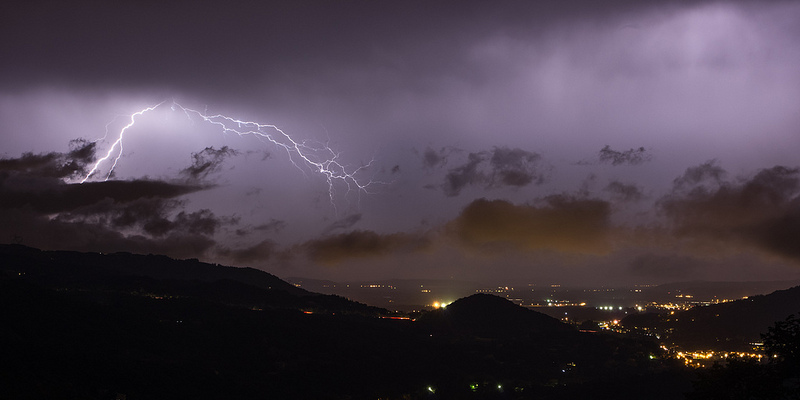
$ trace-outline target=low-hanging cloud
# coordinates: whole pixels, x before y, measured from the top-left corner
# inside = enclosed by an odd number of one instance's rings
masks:
[[[68,184],[56,179],[29,177],[0,177],[0,208],[8,209],[22,207],[29,207],[41,213],[55,213],[71,211],[95,205],[108,200],[118,204],[124,204],[143,198],[169,199],[203,190],[208,187],[149,180],[88,182],[83,184]]]
[[[362,231],[359,230],[311,240],[294,249],[306,254],[314,261],[323,264],[330,265],[337,264],[347,259],[384,256],[397,251],[412,252],[420,251],[429,245],[429,239],[423,235],[404,233],[381,234],[368,230]]]
[[[669,279],[689,279],[701,266],[701,261],[687,256],[675,255],[660,255],[649,253],[634,258],[629,264],[629,272],[638,277]]]
[[[278,233],[284,229],[287,225],[286,221],[276,219],[272,218],[269,222],[252,227],[255,231],[269,231]]]
[[[219,248],[216,250],[216,254],[235,263],[237,265],[262,264],[272,258],[275,253],[277,248],[276,244],[269,240],[263,240],[254,245],[242,248],[237,248],[233,249],[227,248]]]
[[[722,185],[728,173],[718,164],[717,160],[713,159],[697,166],[687,168],[683,175],[673,180],[673,191],[706,190],[712,187],[717,188]]]
[[[206,189],[204,186],[143,179],[127,181],[111,181],[89,182],[81,184],[70,184],[65,181],[86,172],[88,163],[94,160],[95,143],[89,143],[83,140],[73,140],[70,145],[72,149],[67,153],[54,152],[35,155],[29,152],[17,158],[0,158],[0,209],[27,207],[41,213],[59,213],[91,206],[108,200],[118,203],[126,203],[145,198],[169,199]]]
[[[338,229],[348,229],[350,228],[360,221],[362,217],[362,213],[357,213],[345,217],[333,222],[324,229],[322,233],[324,235]]]
[[[208,186],[145,179],[73,183],[66,182],[86,173],[87,165],[94,160],[94,144],[79,140],[71,142],[71,149],[68,153],[24,154],[17,158],[3,158],[0,162],[0,235],[22,243],[45,248],[68,248],[82,250],[156,252],[177,256],[202,253],[215,244],[212,237],[222,225],[236,223],[235,219],[219,217],[207,209],[188,212],[184,210],[185,202],[181,196],[207,189]]]
[[[718,241],[736,246],[747,245],[784,258],[800,261],[800,248],[796,239],[800,236],[800,169],[777,166],[761,170],[750,178],[728,181],[722,179],[726,172],[714,163],[707,163],[697,167],[689,168],[684,175],[676,180],[673,193],[663,198],[659,203],[678,236]]]
[[[20,158],[0,158],[0,173],[13,174],[21,174],[46,178],[72,178],[86,173],[86,166],[93,161],[95,157],[96,143],[87,141],[83,139],[70,140],[70,151],[66,153],[53,152],[42,154],[25,153]]]
[[[174,231],[160,237],[155,237],[145,234],[116,229],[99,221],[65,221],[58,218],[52,219],[26,208],[11,210],[0,210],[0,236],[4,241],[10,239],[18,243],[45,249],[66,249],[79,251],[106,252],[123,251],[144,254],[153,253],[182,258],[195,258],[201,256],[215,245],[215,241],[210,236],[188,231]]]
[[[634,202],[642,200],[645,197],[640,187],[634,184],[629,184],[614,180],[603,188],[603,191],[610,193],[612,197],[615,200],[623,202]]]
[[[508,246],[522,250],[548,250],[583,253],[596,253],[605,251],[610,227],[609,220],[611,209],[610,204],[602,200],[573,198],[569,196],[560,195],[547,197],[541,205],[516,205],[503,200],[478,199],[469,204],[457,218],[447,224],[446,231],[467,247],[480,248],[496,246]]]

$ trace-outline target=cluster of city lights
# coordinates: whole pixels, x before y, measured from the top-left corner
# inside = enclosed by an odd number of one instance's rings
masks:
[[[449,302],[440,301],[436,301],[431,304],[431,305],[434,309],[445,308],[451,303]]]
[[[685,365],[697,368],[708,366],[710,363],[723,361],[723,362],[730,358],[746,358],[761,361],[764,356],[764,354],[744,352],[720,352],[709,350],[697,351],[688,352],[678,351],[674,353],[677,358],[683,360]]]
[[[504,392],[504,387],[501,383],[495,384],[489,384],[485,383],[482,385],[476,382],[474,382],[469,384],[469,388],[472,392],[476,392],[483,387],[486,389],[495,390],[499,392]],[[437,387],[431,385],[426,387],[426,391],[434,395],[437,391]],[[524,389],[520,387],[515,387],[513,391],[520,392]]]

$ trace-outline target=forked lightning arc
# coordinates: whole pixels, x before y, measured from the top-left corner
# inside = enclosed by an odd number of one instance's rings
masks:
[[[370,167],[373,161],[354,169],[349,170],[338,161],[340,154],[325,144],[315,141],[297,141],[276,125],[241,120],[221,114],[212,115],[182,106],[173,100],[170,104],[171,111],[182,111],[190,121],[194,121],[197,117],[204,122],[216,126],[224,133],[231,133],[241,136],[252,136],[266,143],[270,143],[283,149],[287,152],[290,162],[296,167],[304,172],[299,163],[324,176],[327,182],[331,202],[334,203],[334,183],[338,181],[343,182],[349,190],[357,190],[363,192],[367,192],[369,186],[377,182],[369,181],[365,182],[358,179],[356,175],[366,168]],[[97,160],[89,171],[79,183],[85,183],[99,172],[101,164],[106,163],[111,164],[104,180],[110,179],[123,153],[124,138],[127,131],[135,125],[137,118],[164,105],[165,101],[130,114],[128,123],[121,129],[105,155]]]

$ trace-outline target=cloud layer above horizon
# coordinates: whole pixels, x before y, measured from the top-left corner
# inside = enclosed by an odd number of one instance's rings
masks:
[[[0,48],[0,240],[51,249],[155,253],[265,269],[281,276],[302,276],[341,280],[420,277],[492,280],[506,277],[572,284],[655,283],[678,280],[759,280],[800,278],[800,125],[800,26],[800,5],[790,1],[672,2],[552,3],[511,1],[447,4],[307,1],[261,5],[200,1],[158,5],[80,3],[69,7],[33,1],[14,8],[0,32],[9,39]],[[278,127],[299,142],[319,150],[311,157],[332,157],[362,183],[372,182],[363,190],[344,180],[330,181],[287,149],[254,136],[232,134],[169,103]],[[106,155],[134,112],[162,103],[126,129],[121,156],[112,173],[109,163],[81,184],[96,162]]]

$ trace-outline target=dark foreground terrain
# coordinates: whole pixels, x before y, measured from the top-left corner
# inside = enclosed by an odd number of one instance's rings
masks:
[[[581,331],[492,295],[475,295],[456,301],[446,308],[407,317],[333,296],[315,294],[294,287],[265,272],[162,257],[125,254],[108,255],[41,251],[20,246],[0,246],[0,399],[111,399],[124,397],[128,399],[250,399],[450,399],[557,399],[624,398],[679,399],[692,390],[695,373],[663,354],[655,342]]]

